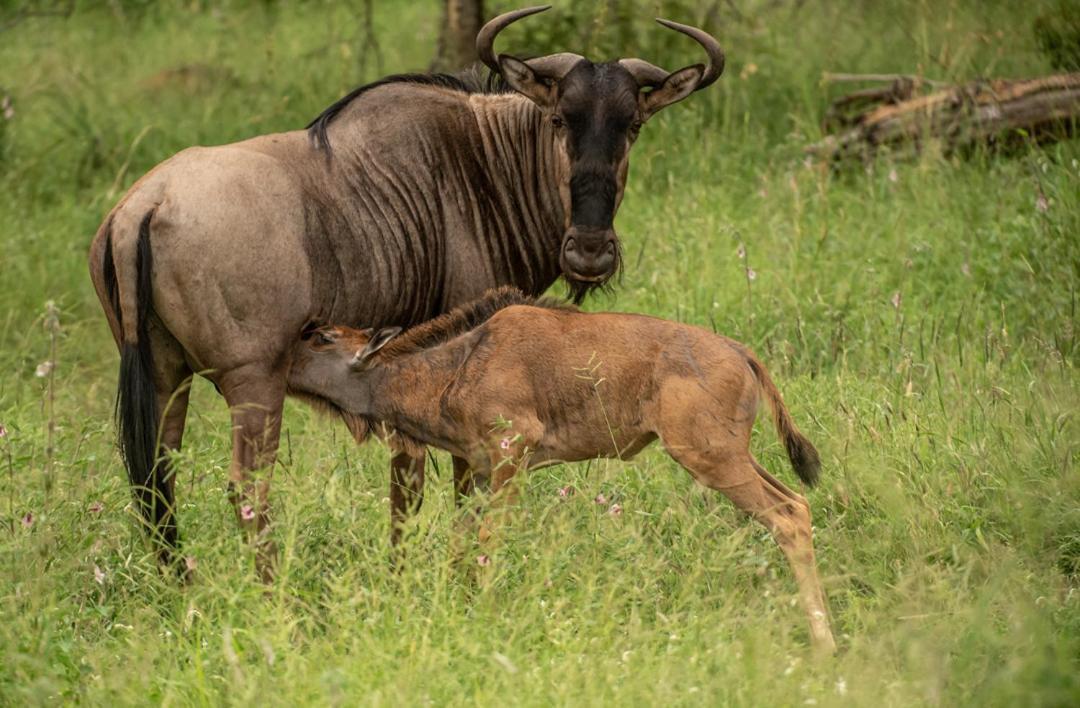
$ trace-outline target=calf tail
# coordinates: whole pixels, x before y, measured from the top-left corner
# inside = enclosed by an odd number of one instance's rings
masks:
[[[134,294],[135,311],[124,312],[122,307],[111,231],[107,236],[104,256],[103,273],[109,302],[119,323],[121,357],[115,415],[119,433],[119,445],[138,507],[159,546],[159,554],[163,560],[169,560],[178,540],[172,485],[167,483],[167,472],[158,462],[158,408],[153,376],[154,371],[148,326],[152,303],[151,283],[153,262],[150,239],[151,210],[141,221],[136,240],[134,269],[122,269],[134,275],[134,282],[125,283],[125,291]],[[133,316],[134,322],[123,322]]]
[[[778,390],[763,364],[747,351],[746,355],[748,364],[758,381],[764,396],[773,414],[774,424],[787,452],[788,457],[796,474],[806,484],[812,487],[817,483],[820,471],[820,455],[814,446],[797,428],[788,411]]]

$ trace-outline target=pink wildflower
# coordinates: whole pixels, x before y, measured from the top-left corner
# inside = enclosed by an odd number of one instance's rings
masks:
[[[486,567],[491,565],[491,560],[489,556],[485,554],[477,556],[476,562],[482,567]]]
[[[599,505],[606,505],[608,501],[606,497],[603,493],[599,493],[594,499],[594,502]]]
[[[737,249],[737,257],[741,260],[745,259],[746,255],[746,250],[744,244],[740,243]]]
[[[240,514],[242,519],[246,521],[252,521],[255,517],[255,513],[253,507],[247,504],[241,505]]]
[[[563,499],[567,498],[571,496],[575,493],[575,490],[572,486],[568,485],[563,487],[558,490],[558,496]]]
[[[187,556],[185,559],[185,566],[188,571],[193,571],[197,568],[197,563],[196,559],[192,556]]]
[[[614,502],[609,509],[609,514],[613,516],[617,516],[621,515],[623,510],[620,504]]]
[[[500,443],[500,448],[505,451],[509,450],[511,448],[512,442],[510,438],[503,438]]]
[[[746,273],[748,280],[752,281],[756,279],[757,275],[755,270],[751,268],[747,268]]]
[[[7,429],[6,428],[3,424],[0,424],[0,439],[7,437],[8,433]]]
[[[100,513],[104,508],[102,502],[98,501],[89,504],[88,511],[95,514]]]
[[[105,580],[106,576],[105,572],[96,564],[94,566],[94,579],[99,585],[103,585]]]
[[[35,376],[39,378],[45,378],[51,373],[54,367],[54,362],[50,361],[45,361],[38,365],[35,370]]]
[[[35,518],[32,512],[28,512],[21,518],[21,523],[23,527],[29,529],[34,524]]]
[[[891,303],[895,309],[899,310],[901,306],[902,302],[902,296],[899,290],[893,293],[893,294],[890,300]]]

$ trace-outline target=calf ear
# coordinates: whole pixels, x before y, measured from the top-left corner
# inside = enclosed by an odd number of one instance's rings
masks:
[[[401,327],[388,327],[380,330],[370,339],[364,349],[355,356],[351,363],[352,368],[363,368],[367,363],[370,358],[387,344],[402,331]]]
[[[555,82],[540,76],[526,63],[512,56],[504,54],[499,56],[500,72],[508,84],[517,92],[527,97],[542,108],[549,108],[555,105],[556,99],[556,86]]]
[[[698,64],[670,73],[661,84],[654,89],[640,95],[639,102],[644,119],[647,119],[662,109],[689,96],[696,88],[702,77],[704,69],[702,65]]]

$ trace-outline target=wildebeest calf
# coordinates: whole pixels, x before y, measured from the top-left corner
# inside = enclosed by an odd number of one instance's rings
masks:
[[[796,474],[811,486],[819,474],[818,452],[795,426],[764,366],[741,344],[696,327],[634,314],[584,313],[564,305],[530,298],[509,287],[487,292],[486,297],[403,333],[397,327],[371,331],[326,326],[308,331],[297,348],[289,386],[324,398],[346,412],[389,427],[419,444],[435,446],[469,462],[470,470],[455,468],[455,483],[460,496],[470,492],[474,479],[491,485],[493,504],[506,504],[515,493],[510,481],[519,469],[603,457],[629,458],[656,439],[700,483],[718,491],[769,528],[795,573],[815,646],[831,652],[835,647],[815,566],[809,503],[768,473],[750,453],[749,442],[760,398],[765,397]],[[486,523],[481,529],[481,540],[491,532]]]

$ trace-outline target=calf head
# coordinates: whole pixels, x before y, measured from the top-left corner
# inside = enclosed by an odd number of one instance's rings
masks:
[[[370,390],[365,375],[377,362],[376,354],[401,331],[401,327],[391,327],[378,330],[366,329],[361,330],[338,326],[311,327],[304,331],[294,354],[289,376],[289,386],[295,392],[314,396],[330,402],[342,410],[355,415],[368,415],[371,403]]]

